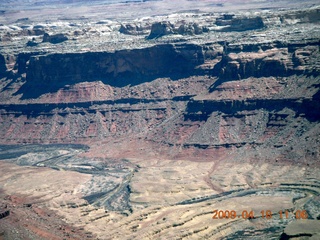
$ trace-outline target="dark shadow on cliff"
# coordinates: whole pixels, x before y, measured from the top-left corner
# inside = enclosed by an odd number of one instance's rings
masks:
[[[60,82],[49,85],[50,84],[42,84],[40,83],[36,85],[33,83],[28,81],[23,84],[20,88],[14,95],[22,94],[21,100],[28,99],[37,98],[44,94],[51,93],[55,93],[61,89],[66,89],[68,85],[71,85],[83,82],[91,82],[100,81],[104,83],[113,87],[117,87],[121,88],[129,85],[134,86],[145,83],[154,81],[159,78],[169,78],[174,81],[192,76],[196,74],[196,72],[186,72],[184,73],[179,73],[167,74],[152,76],[135,76],[129,73],[122,74],[122,77],[112,78],[104,78],[99,77],[91,79],[87,79],[83,81],[75,82],[74,81],[71,83],[66,79]]]
[[[26,83],[18,90],[16,94],[23,94],[22,99],[36,98],[46,93],[52,93],[56,92],[67,85],[72,85],[83,82],[101,81],[105,84],[115,87],[123,87],[129,85],[133,86],[152,81],[158,78],[168,78],[175,80],[195,75],[199,75],[204,74],[195,68],[204,63],[204,58],[202,49],[200,46],[192,44],[176,45],[166,44],[168,45],[157,45],[149,48],[117,51],[113,53],[105,52],[72,53],[62,54],[54,54],[35,56],[31,56],[29,62],[26,75]]]

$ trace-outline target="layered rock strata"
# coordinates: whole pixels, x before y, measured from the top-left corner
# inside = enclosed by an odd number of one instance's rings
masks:
[[[43,221],[50,221],[55,228],[62,223],[44,213],[54,209],[67,223],[82,227],[79,235],[61,228],[55,235],[77,239],[90,238],[92,232],[101,239],[112,238],[119,239],[190,238],[217,239],[256,238],[287,238],[299,236],[318,237],[319,201],[320,107],[319,6],[308,9],[272,11],[268,8],[234,14],[195,11],[135,20],[120,23],[112,20],[91,21],[82,18],[73,22],[57,21],[27,25],[29,19],[23,19],[7,26],[1,26],[0,85],[0,134],[1,164],[0,184],[10,196],[0,201],[12,207],[14,222],[10,217],[3,219],[5,227],[12,225],[16,229],[23,229],[22,234],[54,236],[54,230],[45,228]],[[238,211],[235,219],[212,219],[213,209]],[[11,199],[17,192],[31,197],[32,205],[23,206]],[[305,224],[294,219],[296,212],[306,210],[309,218]],[[16,220],[31,213],[32,218],[28,225]],[[255,217],[241,219],[243,210],[255,212]],[[267,220],[258,214],[269,209],[274,216]],[[280,211],[290,213],[290,218],[280,219]],[[19,233],[13,232],[11,236],[18,237]],[[80,143],[85,145],[62,145]]]
[[[40,141],[55,142],[86,141],[85,139],[100,139],[107,136],[124,135],[129,130],[133,133],[159,131],[158,125],[165,126],[164,131],[172,128],[164,124],[172,124],[167,121],[175,115],[182,127],[184,121],[201,122],[198,130],[182,141],[173,138],[167,143],[174,144],[178,143],[197,146],[215,144],[243,144],[257,142],[270,132],[269,128],[279,126],[267,123],[273,119],[293,119],[299,116],[316,125],[319,118],[318,92],[319,84],[319,41],[310,40],[304,44],[276,42],[257,44],[227,44],[226,42],[201,45],[191,44],[169,44],[140,49],[110,52],[99,52],[38,55],[40,53],[21,54],[17,56],[12,70],[7,70],[4,75],[13,76],[17,79],[6,85],[3,89],[23,99],[20,105],[8,104],[2,105],[2,129],[3,139],[10,141],[35,142]],[[250,116],[263,117],[266,129],[261,128],[259,134],[237,141],[221,136],[222,126],[210,133],[213,137],[209,142],[206,136],[200,135],[202,124],[206,123],[203,131],[208,131],[208,124],[222,124],[221,120],[228,121],[239,119],[235,123],[238,128],[244,120],[244,128]],[[154,141],[162,135],[150,138]],[[217,136],[226,140],[215,140]],[[25,132],[22,137],[18,132]],[[246,132],[238,133],[247,136]],[[14,116],[14,121],[8,121]],[[29,102],[34,104],[21,104]]]

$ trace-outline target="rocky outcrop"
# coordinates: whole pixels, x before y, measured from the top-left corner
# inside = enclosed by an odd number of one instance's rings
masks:
[[[174,34],[187,35],[198,35],[209,31],[209,29],[208,28],[204,26],[200,26],[198,23],[194,22],[185,23],[185,22],[178,24],[174,25],[169,22],[165,21],[163,22],[157,22],[153,24],[152,23],[151,31],[147,39],[154,39],[162,37],[166,35]]]
[[[177,32],[182,35],[198,35],[208,31],[208,29],[204,27],[199,26],[199,24],[195,23],[189,23],[187,24],[181,24]]]
[[[310,10],[300,11],[295,11],[289,12],[280,16],[280,19],[281,23],[288,24],[307,23],[316,23],[320,21],[320,9],[308,9]]]
[[[159,45],[149,48],[117,51],[113,53],[103,52],[78,53],[62,54],[54,54],[35,56],[31,56],[28,65],[26,76],[27,82],[24,86],[35,90],[28,92],[30,97],[35,97],[49,91],[54,91],[68,84],[73,84],[85,81],[95,81],[99,80],[112,86],[122,87],[128,85],[135,85],[153,80],[160,77],[169,77],[173,78],[189,76],[196,71],[201,71],[201,69],[196,70],[196,68],[205,62],[205,58],[215,57],[216,53],[212,50],[205,53],[207,47],[191,44],[173,45],[169,44],[167,45]],[[25,98],[28,94],[24,91]],[[37,89],[33,88],[37,85]]]
[[[319,70],[317,64],[319,57],[319,49],[316,42],[311,42],[304,44],[286,44],[279,42],[275,42],[262,45],[226,45],[224,50],[219,50],[220,45],[169,44],[140,49],[115,51],[114,53],[106,52],[74,53],[38,55],[21,55],[17,61],[17,67],[22,74],[28,61],[26,76],[27,81],[20,92],[24,94],[24,98],[36,97],[50,91],[56,91],[66,85],[79,83],[85,81],[101,81],[106,84],[116,87],[121,87],[129,85],[135,85],[151,81],[157,78],[169,77],[173,79],[195,75],[201,75],[210,74],[219,78],[213,87],[227,80],[243,79],[252,77],[288,76],[296,74],[316,74]],[[24,88],[33,89],[27,93]],[[34,88],[34,86],[41,86],[41,88]]]
[[[147,39],[153,39],[161,37],[167,35],[175,33],[174,29],[174,25],[169,22],[157,22],[151,25],[151,31]]]
[[[6,34],[6,35],[0,37],[0,42],[8,42],[12,40],[12,36],[10,34]]]
[[[26,45],[30,47],[33,47],[38,45],[38,44],[34,39],[30,41],[28,41]]]
[[[219,31],[243,31],[260,29],[265,27],[263,20],[260,16],[254,17],[233,17],[235,16],[230,14],[226,14],[222,17],[217,19],[216,24],[216,25],[221,26],[225,26]]]
[[[319,25],[305,23],[309,21],[316,23],[317,16],[311,13],[305,21],[302,14],[291,18],[285,14],[293,11],[270,9],[270,3],[255,3],[251,9],[234,14],[220,14],[226,10],[234,9],[234,3],[222,4],[215,13],[196,8],[196,4],[205,4],[212,9],[211,1],[186,1],[194,10],[186,12],[182,9],[168,16],[160,15],[164,11],[162,3],[153,3],[161,8],[156,17],[120,14],[118,8],[130,11],[133,6],[147,6],[142,1],[132,4],[111,4],[107,6],[113,16],[118,16],[126,22],[119,33],[120,23],[110,20],[73,19],[72,15],[53,23],[39,23],[39,29],[52,33],[64,32],[74,40],[58,45],[43,43],[33,47],[26,47],[26,43],[34,37],[35,42],[41,41],[40,37],[30,35],[17,37],[23,25],[0,26],[1,37],[10,35],[12,42],[3,43],[0,64],[1,72],[5,73],[0,80],[0,144],[0,169],[7,174],[0,174],[0,183],[7,195],[0,194],[0,202],[7,204],[15,216],[1,219],[0,232],[20,233],[18,218],[28,216],[28,226],[20,225],[27,234],[8,235],[13,239],[36,239],[31,233],[37,231],[40,237],[47,236],[60,239],[112,238],[119,239],[169,239],[175,238],[206,239],[248,239],[252,238],[271,239],[290,238],[318,237],[318,231],[320,180],[319,162],[320,156],[320,98]],[[161,22],[153,29],[151,41],[139,35],[144,31],[139,24],[148,24],[155,21]],[[81,227],[86,234],[76,237],[77,227],[65,231],[68,225],[60,223],[59,218]],[[235,219],[221,219],[220,215],[229,205],[236,214]],[[308,212],[308,223],[301,220],[293,221],[299,209]],[[15,192],[31,197],[12,201]],[[266,219],[259,213],[268,209],[271,219]],[[212,209],[219,209],[218,219],[214,220]],[[46,206],[59,213],[61,218],[46,210]],[[208,33],[199,36],[204,30],[203,26],[208,26]],[[243,215],[252,210],[253,214],[248,219]],[[101,4],[88,14],[96,14]],[[87,234],[92,230],[97,236]],[[106,19],[117,19],[102,15]]]
[[[166,107],[161,103],[153,103],[146,101],[146,103],[139,103],[143,100],[136,100],[132,99],[125,102],[110,101],[102,102],[90,102],[63,104],[44,104],[18,105],[7,105],[2,107],[1,114],[1,136],[5,138],[10,142],[26,143],[31,142],[51,142],[55,143],[64,142],[78,142],[87,139],[100,139],[128,134],[139,134],[151,127],[160,124],[168,115]],[[9,120],[15,115],[13,122],[9,123]],[[100,107],[95,109],[95,105]],[[21,135],[21,132],[25,133]]]
[[[308,219],[304,219],[304,221],[303,222],[298,224],[296,221],[290,223],[285,229],[283,233],[280,238],[280,240],[295,239],[300,239],[304,238],[317,239],[320,237],[320,229],[319,231],[320,226],[320,222],[315,220]]]
[[[123,136],[142,134],[146,140],[154,144],[180,147],[181,151],[172,153],[174,157],[183,158],[187,153],[195,157],[198,151],[210,153],[245,147],[254,148],[266,145],[259,150],[272,149],[271,158],[282,158],[307,159],[311,162],[315,162],[320,153],[316,150],[317,128],[320,117],[319,100],[319,52],[318,41],[310,40],[303,43],[289,43],[277,41],[256,44],[252,43],[231,44],[227,42],[204,44],[162,44],[145,48],[110,52],[58,53],[54,54],[32,53],[21,53],[17,56],[15,66],[11,71],[27,81],[14,94],[21,97],[22,101],[34,101],[34,104],[7,104],[2,106],[1,115],[1,138],[9,142],[83,142]],[[295,147],[298,140],[300,143],[299,148]],[[312,139],[311,145],[306,139]],[[292,151],[294,146],[297,150]]]
[[[304,45],[286,44],[276,42],[262,46],[252,45],[242,46],[244,45],[235,45],[226,47],[226,51],[221,63],[222,66],[221,71],[221,78],[226,79],[240,79],[247,78],[251,76],[257,77],[268,76],[286,76],[296,74],[316,74],[319,70],[317,64],[315,64],[318,60],[320,55],[318,43],[320,42],[315,41]],[[315,65],[316,68],[310,66]]]
[[[46,32],[43,36],[43,42],[49,42],[53,44],[56,44],[61,43],[68,40],[68,37],[64,34],[61,33],[50,35],[47,33]]]
[[[119,31],[121,33],[131,35],[146,35],[150,29],[150,26],[148,25],[144,26],[135,24],[121,24]]]

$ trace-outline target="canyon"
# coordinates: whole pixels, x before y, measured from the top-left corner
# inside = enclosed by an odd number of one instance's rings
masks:
[[[181,9],[167,1],[104,2],[98,1],[90,7],[74,1],[67,3],[58,2],[49,8],[28,1],[23,11],[12,5],[11,9],[1,5],[0,28],[0,211],[10,209],[10,215],[0,220],[0,234],[6,239],[278,239],[319,239],[320,195],[320,47],[320,6],[316,1],[298,2],[279,1],[275,6],[265,1],[229,2],[185,1]],[[213,210],[237,211],[236,219],[213,219]],[[254,218],[243,218],[243,211],[254,211]],[[260,214],[271,210],[272,217],[266,218]],[[299,215],[301,211],[307,211],[307,220]],[[66,14],[62,9],[67,5],[71,10]],[[281,216],[286,210],[289,217]]]

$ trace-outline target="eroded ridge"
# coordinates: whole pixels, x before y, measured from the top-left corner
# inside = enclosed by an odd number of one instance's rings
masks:
[[[22,2],[20,7],[13,2],[1,1],[0,9],[0,144],[0,214],[10,211],[10,215],[0,219],[0,238],[20,239],[270,239],[319,238],[319,211],[320,101],[319,2],[312,1],[260,1],[182,1],[180,5],[171,1],[99,1],[86,4],[81,1],[50,1],[51,9],[44,6],[45,1]]]

